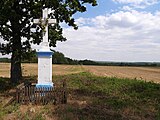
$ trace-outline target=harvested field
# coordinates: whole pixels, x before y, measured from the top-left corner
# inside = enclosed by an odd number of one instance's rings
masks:
[[[8,63],[0,63],[0,77],[10,77],[10,64]]]
[[[122,78],[123,78],[142,79],[148,81],[152,81],[160,83],[160,68],[158,67],[128,67],[110,66],[88,66],[70,65],[53,65],[53,75],[63,75],[77,73],[88,71],[96,75],[101,76],[115,77]],[[37,76],[37,69],[38,65],[36,64],[30,63],[32,64],[24,63],[26,64],[22,64],[22,69],[24,77],[25,76]],[[0,77],[9,77],[10,75],[10,64],[8,63],[0,63]]]
[[[89,71],[90,72],[99,76],[105,76],[112,77],[123,78],[140,79],[148,81],[152,81],[160,83],[160,68],[158,67],[127,67],[111,66],[83,66],[84,69]]]
[[[79,73],[84,71],[82,67],[83,66],[76,65],[78,66],[74,65],[53,65],[52,69],[53,71],[53,75],[63,75],[75,73]],[[34,63],[24,63],[23,62],[22,67],[23,76],[37,76],[38,74],[38,64]],[[10,64],[8,63],[0,63],[0,77],[10,77]]]

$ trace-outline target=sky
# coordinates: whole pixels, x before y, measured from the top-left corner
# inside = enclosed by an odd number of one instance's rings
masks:
[[[160,62],[160,0],[98,0],[98,6],[94,7],[87,5],[87,11],[84,13],[79,13],[74,16],[80,29],[76,30],[70,27],[64,27],[64,35],[68,40],[65,42],[58,42],[57,46],[55,49],[65,54],[65,56],[75,59],[89,59],[99,61],[108,61],[131,62]]]
[[[63,30],[63,34],[68,40],[64,42],[58,42],[57,47],[53,49],[61,52],[67,57],[80,60],[84,59],[88,59],[98,61],[104,61],[127,62],[160,62],[160,0],[97,0],[98,4],[95,8],[91,6],[86,4],[87,10],[85,13],[78,13],[73,16],[79,28],[78,30],[75,30],[71,27],[66,27],[66,25],[62,24]]]

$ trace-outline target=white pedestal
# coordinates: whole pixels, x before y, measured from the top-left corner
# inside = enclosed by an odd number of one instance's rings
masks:
[[[53,52],[49,50],[47,51],[41,51],[37,52],[38,56],[38,84],[37,82],[36,87],[53,87],[52,76],[52,54]]]

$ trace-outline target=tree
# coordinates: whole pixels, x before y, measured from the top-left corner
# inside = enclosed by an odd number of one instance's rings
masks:
[[[21,58],[22,62],[27,63],[37,63],[38,62],[37,53],[36,55],[36,50],[29,49],[31,50],[28,50],[24,53],[23,53]]]
[[[31,43],[35,44],[39,44],[42,40],[42,32],[43,28],[33,24],[33,19],[36,18],[40,18],[42,13],[42,9],[47,7],[51,9],[52,11],[49,15],[50,18],[54,18],[58,21],[56,25],[50,25],[49,28],[49,36],[50,44],[48,45],[55,47],[56,45],[56,41],[64,41],[67,39],[62,36],[62,29],[60,25],[58,25],[62,22],[64,22],[70,26],[73,26],[75,30],[76,28],[77,30],[77,26],[74,21],[73,15],[77,12],[85,12],[86,10],[85,4],[88,3],[93,5],[91,6],[93,6],[97,5],[95,0],[1,0],[0,3],[0,36],[6,41],[5,43],[1,45],[0,49],[1,53],[6,54],[12,53],[11,54],[11,81],[15,83],[19,81],[22,77],[21,64],[21,57],[24,52],[31,48]],[[35,32],[30,28],[35,28]]]
[[[52,59],[52,63],[57,64],[68,64],[68,62],[63,53],[56,51],[54,51],[53,58]]]

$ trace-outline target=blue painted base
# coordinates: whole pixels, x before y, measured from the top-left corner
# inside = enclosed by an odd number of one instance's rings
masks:
[[[38,51],[37,54],[38,58],[41,57],[46,57],[51,58],[53,54],[53,52],[51,51]]]
[[[51,89],[52,87],[53,89],[53,83],[49,84],[36,84],[36,88],[43,88],[43,90],[47,91]],[[45,96],[45,91],[44,93],[40,93],[41,98],[42,97]]]
[[[53,88],[53,86],[54,88],[53,83],[49,84],[36,84],[36,88]]]

